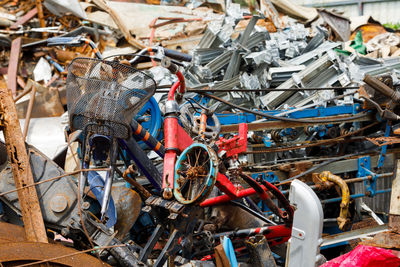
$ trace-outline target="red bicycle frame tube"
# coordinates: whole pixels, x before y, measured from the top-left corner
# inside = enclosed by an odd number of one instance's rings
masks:
[[[225,193],[225,195],[223,195],[207,199],[200,203],[200,207],[207,207],[226,203],[230,201],[238,198],[242,198],[257,194],[263,201],[270,199],[270,197],[267,192],[270,191],[275,195],[278,193],[272,192],[275,190],[279,192],[279,188],[278,190],[275,186],[268,188],[265,186],[260,184],[259,186],[264,192],[258,192],[253,188],[243,189],[241,190],[235,187],[229,179],[224,175],[218,172],[217,178],[216,185],[221,191]],[[289,216],[289,220],[291,221],[293,214],[293,210],[288,202],[285,197],[281,198],[279,194],[276,198],[282,203],[286,210]]]
[[[232,200],[239,198],[247,197],[256,194],[258,194],[255,189],[251,188],[241,190],[236,188],[228,178],[224,175],[220,173],[218,173],[217,178],[216,185],[219,189],[225,193],[225,195],[223,195],[208,199],[204,200],[200,205],[201,207],[205,207],[217,205],[226,203]],[[267,190],[265,186],[261,185],[262,189],[266,192],[267,192]]]
[[[163,182],[162,189],[167,188],[173,189],[174,181],[175,163],[177,154],[181,152],[193,143],[192,139],[186,132],[178,123],[178,119],[175,117],[166,117],[164,123],[165,144],[165,148],[166,152],[164,157],[163,176]]]
[[[192,139],[186,132],[178,123],[177,114],[171,114],[166,116],[164,123],[165,147],[165,151],[163,171],[163,182],[162,189],[170,188],[169,193],[173,191],[175,167],[176,158],[177,154],[181,152],[193,143]],[[182,73],[178,70],[176,74],[179,80],[175,83],[174,83],[169,92],[168,97],[168,101],[175,101],[175,94],[177,89],[180,88],[180,92],[182,95],[185,91],[185,82]],[[167,194],[163,197],[170,198],[173,196],[171,194]]]

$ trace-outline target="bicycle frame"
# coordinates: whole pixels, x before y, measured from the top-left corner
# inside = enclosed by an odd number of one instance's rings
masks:
[[[174,84],[171,88],[168,95],[168,100],[166,106],[166,112],[164,132],[165,140],[165,151],[163,175],[163,197],[166,199],[171,199],[173,190],[174,180],[175,166],[177,155],[189,146],[195,142],[178,123],[178,115],[179,113],[178,104],[175,98],[175,94],[178,88],[180,88],[179,94],[183,94],[185,89],[182,75],[177,71],[181,75],[177,75],[179,81]],[[267,192],[269,191],[273,193],[285,208],[285,212],[277,208],[273,211],[278,213],[277,215],[283,219],[289,224],[291,224],[294,211],[287,200],[275,186],[267,182],[260,186],[256,181],[249,177],[246,177],[247,181],[252,187],[247,189],[239,189],[230,181],[228,177],[221,173],[218,173],[215,184],[225,195],[214,197],[203,201],[199,206],[207,207],[225,203],[238,198],[248,197],[254,195],[258,195],[261,199],[274,207],[273,203]],[[204,124],[207,118],[206,114],[202,114],[202,123]],[[202,126],[200,132],[204,131],[205,125]]]

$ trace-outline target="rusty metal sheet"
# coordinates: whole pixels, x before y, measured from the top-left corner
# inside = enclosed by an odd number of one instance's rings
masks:
[[[383,26],[379,24],[368,23],[360,26],[355,29],[350,38],[350,40],[354,40],[355,36],[358,31],[361,31],[363,39],[363,42],[366,43],[373,38],[378,35],[387,32]]]
[[[118,232],[115,238],[122,240],[126,235],[132,227],[136,221],[139,215],[141,210],[142,202],[140,197],[138,193],[131,189],[124,186],[113,186],[112,191],[112,196],[114,200],[117,213],[117,221],[114,227]]]
[[[0,263],[9,266],[13,266],[26,263],[32,261],[40,261],[55,258],[49,261],[50,263],[57,264],[64,266],[100,266],[104,267],[109,265],[94,257],[87,254],[77,254],[77,250],[56,244],[28,242],[9,242],[0,244]],[[60,258],[62,255],[70,255],[74,255]]]
[[[389,231],[391,232],[385,232],[376,234],[373,239],[362,242],[360,243],[363,245],[379,247],[387,249],[394,249],[399,250],[400,248],[400,234],[397,233],[393,231]]]
[[[0,222],[0,243],[9,242],[22,242],[26,241],[26,238],[24,228],[21,226],[3,222]]]

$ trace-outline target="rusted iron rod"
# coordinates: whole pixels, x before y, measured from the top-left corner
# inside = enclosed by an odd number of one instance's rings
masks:
[[[7,87],[3,81],[0,81],[0,108],[4,113],[4,126],[3,131],[9,159],[16,188],[22,187],[29,184],[33,184],[34,182],[30,164],[17,115],[16,108],[11,92]],[[46,232],[37,194],[35,187],[31,187],[18,191],[18,197],[22,215],[26,237],[27,241],[48,243]]]
[[[36,86],[33,86],[31,92],[31,94],[27,110],[26,115],[24,126],[23,136],[23,140],[26,141],[26,139],[29,127],[32,111],[35,100],[36,94],[36,90],[37,92]]]

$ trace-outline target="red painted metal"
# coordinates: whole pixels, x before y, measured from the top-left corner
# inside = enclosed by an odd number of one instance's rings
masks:
[[[178,150],[181,152],[186,149],[186,148],[192,144],[193,144],[193,140],[180,125],[177,124],[178,138],[177,136],[178,142]]]
[[[217,176],[216,186],[223,192],[226,194],[226,195],[230,200],[233,199],[237,198],[237,193],[239,190],[239,189],[235,187],[233,183],[224,175],[220,173],[218,173]],[[199,205],[203,206],[201,205],[205,202],[204,201]]]
[[[180,84],[180,88],[179,92],[182,94],[184,94],[186,90],[185,81],[183,74],[179,71],[176,74],[177,78],[178,77]]]
[[[174,96],[176,91],[179,86],[180,88],[180,82],[178,81],[174,83],[172,87],[171,87],[169,92],[168,95],[168,100],[174,100]]]
[[[258,193],[252,188],[247,188],[249,189],[245,189],[238,191],[235,195],[234,192],[230,192],[234,194],[229,194],[232,196],[227,195],[227,194],[208,199],[207,199],[200,204],[201,207],[206,207],[216,205],[223,204],[235,199],[240,198],[247,197]],[[264,190],[266,190],[264,186],[262,186]],[[218,184],[217,182],[217,187],[219,188]]]
[[[174,174],[174,170],[177,152],[178,152],[178,122],[176,117],[166,117],[165,120],[164,132],[165,136],[165,148],[166,152],[164,157],[163,176],[163,184],[162,188],[173,188]]]
[[[220,137],[220,138],[216,143],[216,144],[219,148],[219,153],[223,151],[226,151],[226,155],[228,158],[231,157],[237,158],[238,154],[239,154],[246,151],[247,149],[247,125],[246,123],[243,123],[239,124],[239,134],[234,136],[233,138],[227,139]]]

